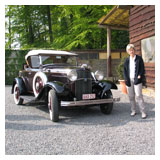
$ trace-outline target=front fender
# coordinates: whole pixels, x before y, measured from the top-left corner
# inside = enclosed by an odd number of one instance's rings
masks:
[[[101,81],[99,84],[100,86],[103,90],[101,93],[101,98],[102,98],[106,91],[107,91],[111,89],[118,89],[115,83],[111,82],[113,81],[103,80],[105,81]]]
[[[11,93],[13,94],[14,90],[14,87],[17,82],[19,88],[20,94],[21,95],[26,92],[26,89],[25,84],[22,78],[20,77],[16,77],[18,78],[15,78],[13,82],[12,87]]]
[[[64,92],[64,90],[63,83],[55,81],[53,82],[47,82],[44,87],[45,88],[49,88],[47,87],[51,88],[55,90],[57,94],[60,94]]]
[[[111,81],[107,80],[104,80],[100,82],[104,85],[103,86],[109,87],[107,88],[111,89],[118,89],[116,84]]]
[[[47,82],[44,86],[42,90],[40,92],[36,99],[46,99],[47,95],[48,97],[48,92],[50,89],[54,89],[56,91],[57,95],[61,95],[65,92],[64,91],[63,83],[55,81],[53,82]]]

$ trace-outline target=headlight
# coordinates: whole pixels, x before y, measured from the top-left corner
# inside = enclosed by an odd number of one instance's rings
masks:
[[[70,80],[70,81],[74,81],[77,80],[77,74],[76,70],[71,70],[67,75]]]
[[[103,80],[104,76],[103,72],[99,71],[96,71],[95,74],[96,79],[100,81],[101,80]]]

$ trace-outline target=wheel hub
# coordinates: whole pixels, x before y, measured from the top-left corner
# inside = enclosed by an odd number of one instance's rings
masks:
[[[37,93],[41,92],[40,91],[43,87],[43,83],[41,78],[39,77],[37,77],[35,83],[35,88]]]
[[[16,87],[15,94],[16,99],[19,99],[19,89],[17,88]]]

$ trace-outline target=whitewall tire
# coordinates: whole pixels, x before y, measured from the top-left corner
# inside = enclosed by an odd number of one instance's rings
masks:
[[[15,104],[19,105],[23,104],[23,100],[20,96],[20,91],[18,85],[19,84],[15,84],[14,89],[14,94],[13,92],[14,98],[14,100]]]
[[[48,94],[48,107],[51,121],[56,122],[60,121],[59,120],[59,104],[58,99],[56,93],[54,89],[51,89]]]
[[[37,72],[34,77],[33,80],[33,92],[36,98],[38,96],[41,90],[47,82],[48,80],[46,75],[44,74],[46,73],[41,72]]]

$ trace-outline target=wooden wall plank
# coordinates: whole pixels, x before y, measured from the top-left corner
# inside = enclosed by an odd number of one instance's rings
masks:
[[[130,39],[140,36],[152,31],[155,31],[155,25],[151,25],[153,26],[146,27],[140,30],[138,30],[135,32],[131,32]]]
[[[138,9],[136,12],[129,11],[131,12],[130,13],[132,14],[132,17],[130,17],[130,21],[131,21],[138,18],[140,16],[149,12],[155,11],[155,6],[153,5],[149,6],[141,6],[139,11]],[[155,15],[154,13],[153,15]]]
[[[130,31],[131,33],[136,31],[137,30],[141,30],[143,28],[148,27],[154,25],[155,25],[155,17],[150,17],[152,18],[147,21],[143,21],[140,23],[136,25],[132,26],[130,26]]]
[[[152,31],[145,33],[144,34],[130,39],[130,42],[133,43],[134,43],[140,40],[150,37],[155,35],[155,30],[152,30]]]
[[[131,14],[133,15],[138,12],[139,12],[148,6],[144,5],[143,6],[141,5],[137,5],[135,6],[134,7],[130,9]]]
[[[136,25],[144,21],[151,19],[153,16],[154,18],[155,11],[152,11],[148,12],[145,14],[138,16],[137,14],[137,18],[132,20],[129,19],[129,27],[132,26]]]

